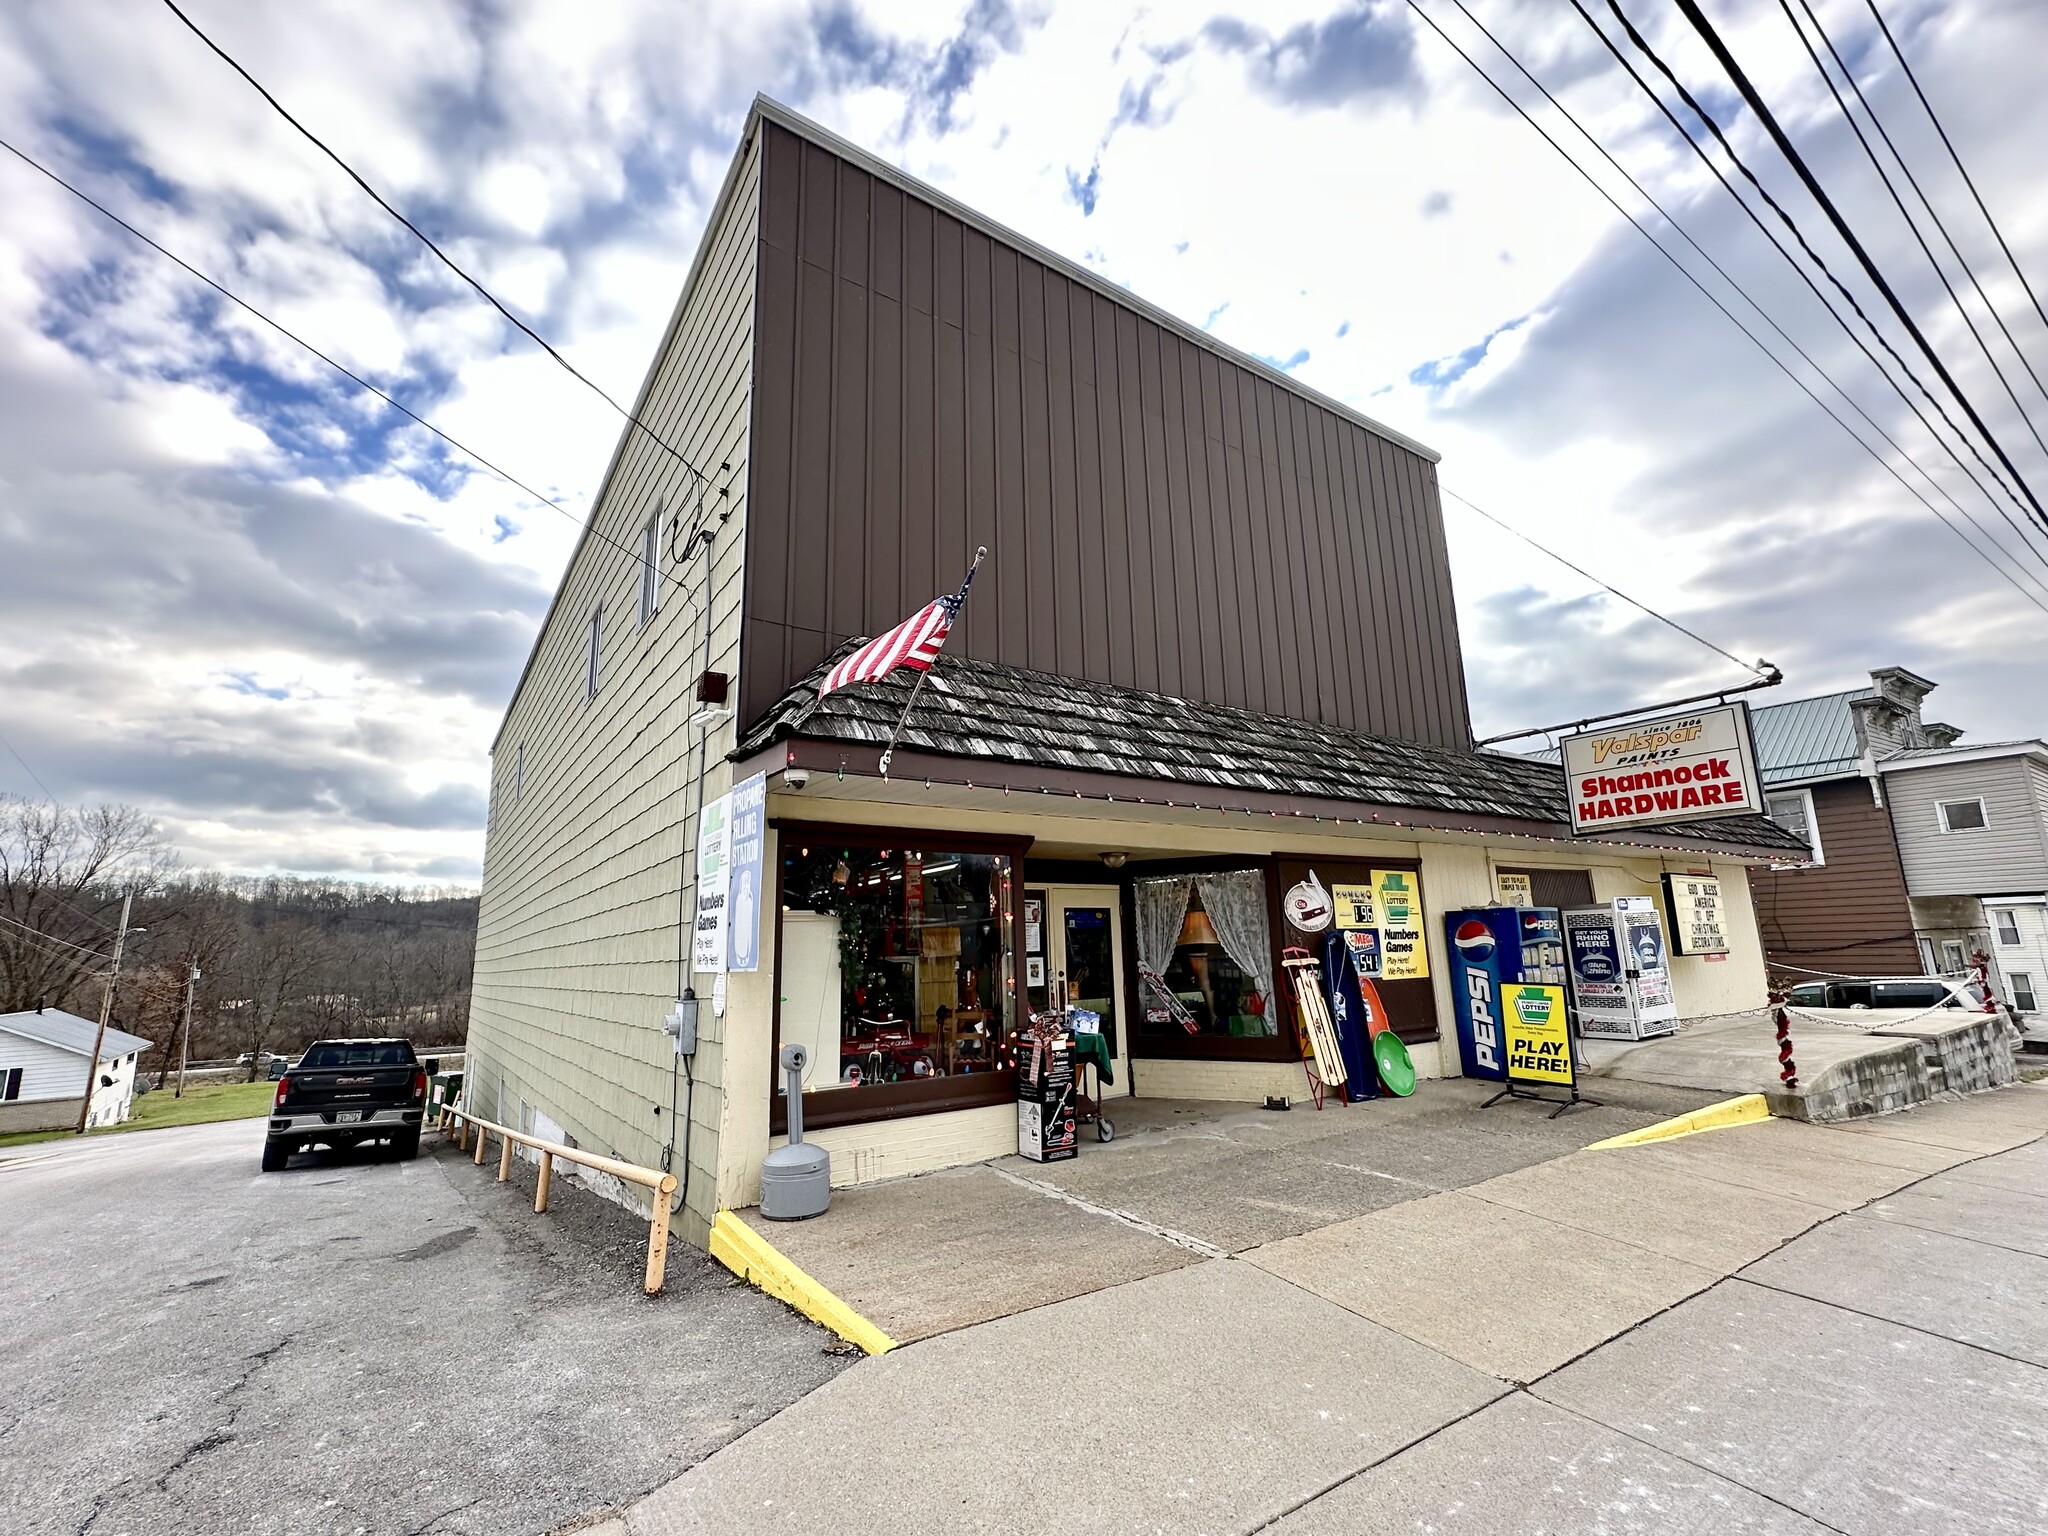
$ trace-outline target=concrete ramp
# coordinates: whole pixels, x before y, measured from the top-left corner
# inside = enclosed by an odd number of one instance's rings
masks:
[[[1775,1114],[1822,1124],[1893,1112],[1952,1093],[1973,1093],[2017,1082],[2012,1032],[2002,1016],[1946,1010],[1933,1014],[1903,1013],[1898,1023],[1871,1028],[1872,1012],[1848,1011],[1827,1022],[1795,1015],[1791,1029],[1799,1087],[1788,1092],[1780,1080],[1775,1034],[1770,1014],[1760,1011],[1695,1023],[1672,1035],[1641,1042],[1583,1041],[1588,1076],[1737,1094],[1764,1093]]]

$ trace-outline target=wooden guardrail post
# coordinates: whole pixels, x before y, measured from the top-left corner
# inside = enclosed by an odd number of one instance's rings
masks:
[[[555,1160],[564,1158],[653,1191],[647,1258],[643,1281],[646,1295],[659,1294],[665,1285],[666,1256],[671,1223],[671,1202],[678,1185],[677,1176],[549,1141],[490,1122],[458,1107],[444,1108],[443,1129],[454,1127],[463,1139],[473,1132],[476,1138],[474,1161],[481,1167],[490,1132],[498,1133],[501,1143],[498,1182],[509,1181],[515,1143],[530,1146],[540,1154],[534,1206],[536,1214],[547,1211]]]
[[[652,1296],[661,1292],[665,1282],[665,1270],[670,1221],[670,1202],[677,1182],[673,1174],[665,1175],[655,1188],[644,1287],[645,1294]]]

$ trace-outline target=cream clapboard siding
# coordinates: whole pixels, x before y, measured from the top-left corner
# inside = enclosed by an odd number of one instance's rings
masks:
[[[2044,819],[2030,762],[2017,755],[1886,772],[1882,781],[1909,889],[1913,896],[2039,892],[2048,885],[2048,819]],[[1937,802],[1978,797],[1984,798],[1988,825],[1980,831],[1942,832],[1937,816]]]
[[[709,569],[714,630],[708,667],[737,676],[758,213],[758,143],[738,158],[636,413],[710,478],[704,488],[658,443],[629,427],[596,504],[593,526],[612,542],[586,535],[572,559],[496,742],[469,1043],[471,1107],[505,1121],[554,1122],[579,1145],[656,1167],[669,1143],[673,1053],[661,1025],[677,994],[680,884],[696,806],[695,678],[704,667],[706,557],[675,567],[664,534],[659,610],[644,628],[638,625],[640,532],[658,504],[691,526],[699,498],[718,535]],[[714,1206],[723,1057],[719,1020],[702,1008],[684,1237],[702,1244]],[[706,733],[706,799],[729,787],[730,719]],[[600,691],[586,703],[584,684],[589,617],[604,605]]]

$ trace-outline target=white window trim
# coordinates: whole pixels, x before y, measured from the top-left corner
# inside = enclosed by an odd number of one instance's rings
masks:
[[[2017,910],[2011,907],[1990,907],[1988,911],[1995,940],[2000,947],[2020,947],[2026,942],[2020,929]],[[2008,919],[2012,926],[2012,937],[2007,939],[2000,925],[2000,918]]]
[[[1935,806],[1938,831],[1945,835],[1961,832],[1965,833],[1991,830],[1987,804],[1983,796],[1965,796],[1935,801]],[[1949,805],[1973,802],[1978,806],[1982,822],[1981,826],[1957,829],[1949,826],[1946,812]]]
[[[659,528],[663,513],[658,505],[643,528],[640,559],[639,610],[638,625],[644,628],[655,616],[659,609],[660,589],[658,559],[659,549]]]
[[[524,746],[522,740],[515,748],[512,779],[512,799],[514,806],[519,805],[523,798],[524,762]]]
[[[593,606],[587,628],[587,648],[585,678],[585,703],[591,702],[597,695],[601,681],[603,614],[602,603]]]
[[[1764,789],[1764,803],[1768,820],[1768,807],[1771,799],[1797,795],[1803,800],[1812,855],[1811,865],[1824,867],[1825,861],[1815,803],[1811,788],[1799,787],[1779,790]],[[1792,864],[1771,865],[1775,869],[1795,870],[1807,866]]]
[[[2006,978],[2014,1007],[2020,1011],[2031,1013],[2039,1010],[2039,995],[2035,988],[2032,972],[2009,972]],[[2028,1001],[2023,1005],[2018,1001],[2023,990]]]

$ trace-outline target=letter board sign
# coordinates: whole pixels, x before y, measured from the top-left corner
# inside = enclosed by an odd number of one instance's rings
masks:
[[[1662,876],[1667,910],[1670,921],[1673,953],[1684,956],[1725,955],[1729,949],[1724,925],[1721,883],[1717,877],[1667,871]]]
[[[1589,834],[1762,813],[1763,801],[1747,704],[1739,702],[1563,737],[1561,747],[1573,833]]]

